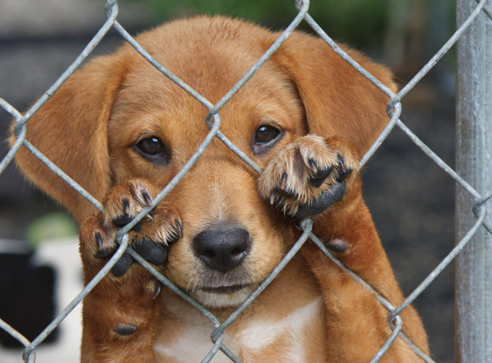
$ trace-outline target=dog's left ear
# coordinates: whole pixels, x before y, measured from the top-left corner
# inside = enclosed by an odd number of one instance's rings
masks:
[[[377,138],[388,122],[389,118],[386,113],[386,106],[389,101],[387,96],[339,56],[321,39],[302,33],[293,33],[282,45],[272,57],[282,71],[286,73],[296,86],[305,109],[309,132],[325,137],[336,135],[344,137],[352,142],[362,156]],[[394,92],[398,89],[393,81],[392,73],[383,66],[371,62],[368,58],[357,52],[349,49],[344,49],[352,58]]]
[[[34,116],[27,123],[27,140],[31,143],[49,159],[95,198],[101,202],[110,185],[110,172],[107,139],[108,122],[112,106],[126,74],[126,69],[115,54],[95,59],[73,74]],[[88,213],[96,211],[95,208],[25,148],[21,147],[16,156],[17,163],[29,179],[44,191],[69,209],[80,222]],[[12,146],[16,138],[12,135],[9,141]]]

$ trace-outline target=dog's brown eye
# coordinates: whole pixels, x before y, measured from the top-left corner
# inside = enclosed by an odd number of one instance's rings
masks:
[[[162,152],[163,150],[163,144],[158,138],[154,137],[150,137],[143,140],[138,143],[137,146],[140,150],[147,154],[152,155],[154,155]]]
[[[159,138],[152,136],[141,140],[134,145],[134,150],[138,152],[141,156],[150,161],[161,164],[165,164],[169,163],[170,159],[170,154],[167,148],[163,142]]]
[[[267,125],[263,125],[258,128],[255,133],[253,141],[253,150],[255,154],[259,156],[269,151],[277,142],[281,138],[282,132],[277,128],[273,126]]]
[[[255,139],[255,143],[268,143],[272,141],[280,134],[280,130],[274,127],[270,126],[261,126],[256,132]]]

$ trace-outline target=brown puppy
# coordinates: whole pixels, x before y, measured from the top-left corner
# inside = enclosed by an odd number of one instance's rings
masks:
[[[214,312],[221,319],[225,319],[271,272],[300,235],[289,220],[312,215],[315,233],[332,248],[343,263],[357,273],[396,306],[404,300],[362,197],[358,161],[388,122],[385,112],[387,97],[338,56],[321,39],[295,32],[221,111],[221,132],[264,170],[261,177],[216,138],[192,169],[158,206],[129,233],[131,245],[168,278]],[[106,207],[102,214],[23,148],[16,159],[30,179],[67,207],[81,223],[80,245],[86,283],[92,279],[114,251],[116,228],[128,222],[162,190],[194,153],[209,131],[204,121],[207,109],[150,65],[128,44],[112,55],[95,59],[73,75],[40,111],[29,121],[27,139]],[[245,362],[369,362],[391,333],[386,318],[388,313],[372,294],[346,275],[308,241],[300,253],[225,332],[224,344]],[[152,275],[125,255],[84,300],[82,362],[195,362],[203,359],[211,347],[212,324],[185,301],[157,283]],[[157,60],[213,103],[218,102],[280,35],[245,22],[221,17],[174,21],[138,36],[137,41]],[[403,330],[424,352],[428,351],[425,332],[415,311],[410,307],[402,312]],[[415,362],[419,359],[399,337],[381,362]],[[395,89],[390,72],[350,49],[348,53],[386,85]],[[219,351],[213,362],[224,362],[229,360]]]

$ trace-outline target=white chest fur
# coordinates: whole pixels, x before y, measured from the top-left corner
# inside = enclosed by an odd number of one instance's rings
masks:
[[[262,362],[265,356],[265,362],[271,361],[268,357],[275,351],[275,361],[289,363],[306,363],[306,343],[303,338],[307,330],[320,323],[322,304],[321,298],[318,298],[289,312],[279,319],[271,319],[263,317],[257,318],[253,317],[245,321],[241,321],[239,329],[232,329],[234,333],[225,332],[223,343],[228,348],[245,362],[251,361]],[[192,307],[182,305],[172,313],[179,319],[179,327],[176,331],[176,335],[169,341],[162,339],[156,343],[154,348],[160,362],[173,362],[188,363],[201,362],[213,346],[210,337],[214,329],[213,324]],[[213,363],[228,363],[232,361],[220,350],[212,360]]]

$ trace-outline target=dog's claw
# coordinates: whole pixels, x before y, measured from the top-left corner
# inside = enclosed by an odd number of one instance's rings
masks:
[[[308,160],[310,165],[313,170],[316,170],[317,169],[317,165],[315,160],[313,158],[309,158],[309,160]]]
[[[181,221],[178,219],[175,220],[175,225],[178,232],[178,239],[183,237],[183,231]]]
[[[336,177],[336,179],[339,183],[340,182],[348,178],[351,174],[353,170],[351,168],[347,168],[345,165],[345,162],[343,158],[339,153],[337,156],[339,167],[338,173]]]
[[[150,196],[147,192],[143,192],[141,193],[142,197],[147,205],[151,205],[152,203],[152,198]]]
[[[102,237],[100,233],[98,231],[95,236],[96,242],[96,243],[98,250],[100,250],[102,246]]]
[[[286,189],[287,185],[288,177],[288,175],[285,171],[282,176],[280,185],[280,189],[283,191]]]
[[[345,170],[346,169],[344,161],[341,155],[339,154],[337,154],[338,163],[340,168],[343,170]]]
[[[99,232],[96,232],[94,236],[96,248],[96,251],[93,256],[100,259],[105,258],[113,253],[114,253],[115,248],[111,246],[107,246],[103,247],[104,243],[103,241],[104,239],[102,233],[98,231]]]
[[[160,282],[156,282],[156,290],[154,294],[153,299],[156,299],[161,291],[162,284]]]
[[[125,214],[128,215],[130,211],[130,205],[129,200],[125,199],[123,201],[123,209]]]

